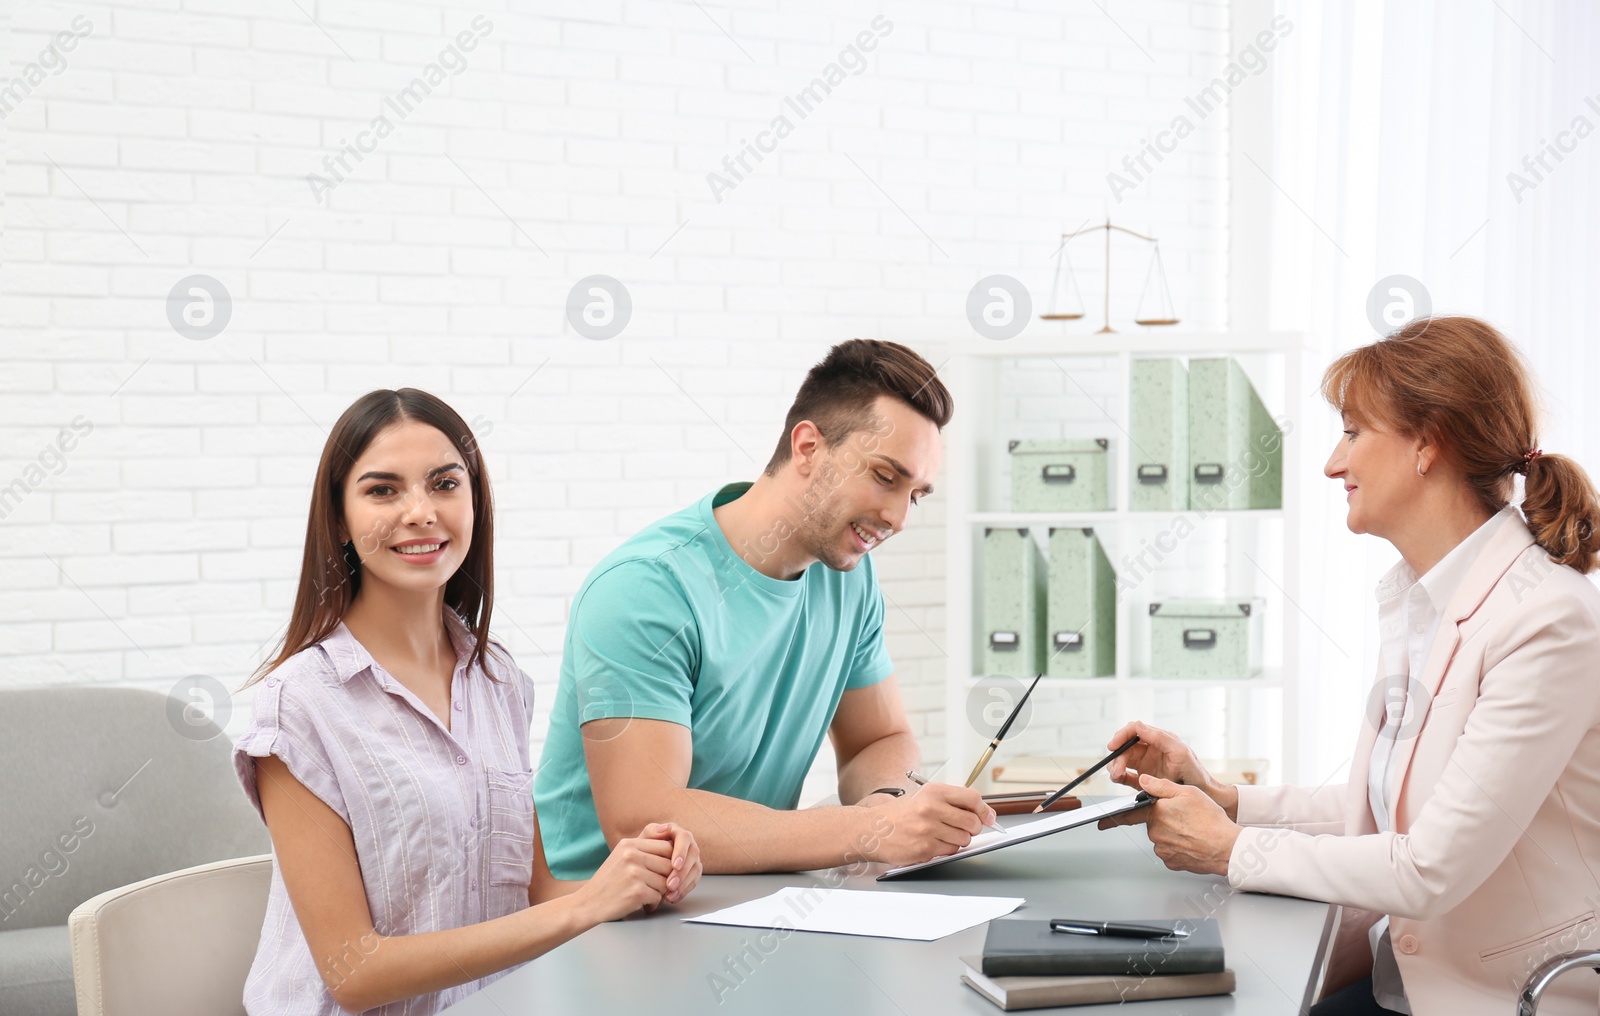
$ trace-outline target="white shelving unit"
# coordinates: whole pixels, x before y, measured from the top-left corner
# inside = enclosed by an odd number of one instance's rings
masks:
[[[942,373],[958,408],[947,430],[946,484],[952,495],[946,517],[946,747],[952,770],[967,770],[993,732],[974,731],[966,720],[968,696],[987,679],[977,672],[975,646],[981,622],[974,603],[979,549],[984,528],[1028,527],[1040,535],[1050,527],[1095,527],[1120,578],[1130,560],[1147,562],[1152,546],[1170,558],[1181,552],[1216,558],[1218,566],[1187,570],[1157,565],[1127,588],[1118,583],[1115,675],[1091,679],[1042,679],[1035,699],[1086,692],[1113,693],[1118,716],[1150,718],[1157,691],[1225,690],[1223,741],[1228,756],[1266,755],[1271,782],[1293,782],[1303,777],[1295,750],[1296,732],[1305,728],[1296,676],[1300,671],[1301,507],[1295,477],[1307,467],[1295,427],[1284,429],[1282,509],[1239,511],[1137,512],[1128,510],[1132,466],[1129,434],[1131,361],[1137,357],[1236,357],[1275,418],[1299,411],[1295,402],[1308,388],[1302,373],[1306,338],[1299,333],[1134,331],[1109,334],[1079,334],[1038,326],[1007,342],[971,337],[955,341]],[[1109,437],[1112,510],[1056,514],[1009,512],[1008,442],[1024,424],[1008,424],[1001,388],[1003,371],[1008,361],[1028,361],[1026,368],[1071,373],[1087,359],[1104,375],[1107,362],[1113,365],[1114,393],[1099,398],[1074,381],[1061,397],[1069,437]],[[1175,596],[1264,597],[1264,672],[1246,680],[1188,680],[1148,673],[1148,603]],[[1056,745],[1058,754],[1094,754],[1099,743]],[[1272,750],[1261,751],[1263,730],[1251,723],[1272,724]]]

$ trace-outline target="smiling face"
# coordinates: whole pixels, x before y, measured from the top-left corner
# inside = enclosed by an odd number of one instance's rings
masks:
[[[1325,466],[1325,475],[1344,483],[1348,503],[1347,526],[1352,532],[1386,536],[1398,531],[1400,521],[1410,511],[1426,479],[1418,474],[1419,462],[1425,471],[1431,464],[1431,457],[1424,454],[1422,441],[1400,435],[1371,422],[1360,421],[1346,413],[1344,417],[1344,431]]]
[[[804,495],[804,515],[798,532],[808,554],[836,571],[851,571],[866,554],[904,527],[911,507],[933,491],[933,481],[943,460],[937,425],[900,400],[880,395],[874,403],[871,425],[848,435],[834,447],[819,442],[816,451],[806,459],[811,472]]]
[[[362,563],[362,583],[377,582],[415,593],[441,589],[464,561],[472,541],[474,516],[472,497],[463,455],[443,432],[428,424],[404,419],[379,431],[358,457],[344,484],[343,539],[353,542]]]

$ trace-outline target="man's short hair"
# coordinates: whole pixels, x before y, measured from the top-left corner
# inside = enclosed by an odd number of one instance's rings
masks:
[[[953,414],[953,397],[937,376],[935,369],[917,352],[897,343],[868,339],[852,339],[834,346],[825,358],[809,371],[787,414],[784,431],[764,472],[772,476],[791,456],[791,436],[796,425],[803,420],[814,422],[827,446],[836,447],[852,433],[872,427],[873,406],[879,396],[889,396],[912,408],[942,430]]]

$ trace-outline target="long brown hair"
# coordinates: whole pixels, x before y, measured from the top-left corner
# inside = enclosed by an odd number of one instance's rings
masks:
[[[434,427],[452,441],[467,471],[474,515],[472,540],[461,566],[446,582],[443,602],[463,619],[477,639],[471,663],[484,666],[493,597],[493,509],[489,481],[478,443],[464,420],[440,398],[416,388],[371,391],[352,404],[339,418],[325,443],[313,486],[300,580],[290,621],[276,654],[253,673],[248,686],[303,650],[324,640],[333,632],[353,602],[361,583],[361,562],[352,542],[341,543],[339,535],[344,522],[344,485],[356,461],[379,432],[396,423],[414,421]]]
[[[1380,423],[1409,438],[1424,438],[1438,446],[1446,460],[1461,470],[1482,507],[1493,514],[1509,503],[1515,473],[1526,473],[1525,494],[1521,507],[1537,543],[1556,561],[1586,574],[1594,570],[1600,543],[1600,499],[1583,467],[1565,455],[1545,453],[1530,456],[1536,449],[1536,403],[1530,373],[1517,349],[1492,325],[1469,316],[1416,319],[1378,342],[1347,352],[1328,367],[1322,382],[1322,395],[1353,420]]]

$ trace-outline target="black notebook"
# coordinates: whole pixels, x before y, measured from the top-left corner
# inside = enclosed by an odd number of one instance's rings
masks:
[[[1154,976],[1172,974],[1218,973],[1225,968],[1220,930],[1214,917],[1199,920],[1129,919],[1131,923],[1154,925],[1190,931],[1189,937],[1148,939],[1080,935],[1051,931],[1048,920],[1005,919],[990,922],[982,958],[982,973],[989,976],[1108,975]]]

